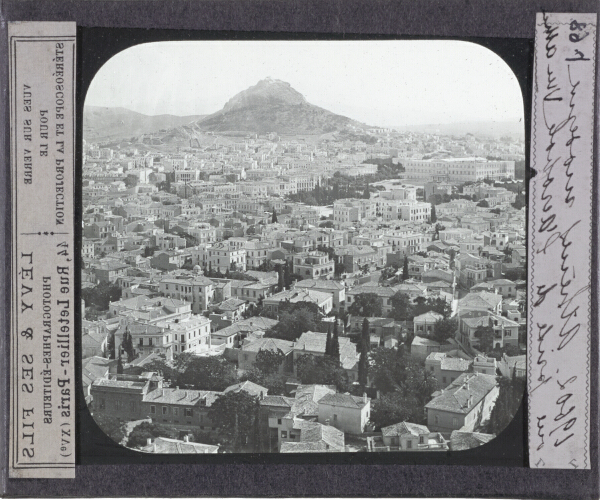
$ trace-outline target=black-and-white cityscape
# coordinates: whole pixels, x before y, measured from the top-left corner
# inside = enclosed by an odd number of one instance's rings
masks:
[[[394,42],[390,45],[270,42],[250,54],[236,44],[150,44],[102,67],[88,94],[84,111],[81,268],[83,383],[88,408],[101,430],[123,446],[150,453],[273,453],[438,451],[470,449],[489,442],[509,424],[520,405],[525,386],[526,220],[524,133],[519,85],[497,56],[478,46],[465,48],[454,42],[422,42],[419,60],[403,55],[420,42]],[[485,70],[472,62],[478,57],[492,61],[479,80],[460,71],[469,62],[473,72]],[[207,53],[202,71],[191,68],[194,50]],[[148,73],[135,69],[147,57],[158,61]],[[176,61],[178,70],[160,66],[162,61]],[[231,94],[220,98],[219,78]],[[470,98],[456,106],[465,85]],[[177,101],[173,114],[161,106]],[[348,60],[338,49],[354,55]]]

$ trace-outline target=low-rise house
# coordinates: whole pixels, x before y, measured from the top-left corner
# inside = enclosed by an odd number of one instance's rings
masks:
[[[525,379],[526,375],[526,355],[510,356],[503,354],[502,358],[498,364],[498,368],[503,377],[510,378],[518,378]]]
[[[444,389],[435,392],[431,401],[425,405],[427,416],[427,426],[432,430],[442,432],[450,432],[454,430],[472,431],[478,429],[480,425],[488,419],[497,399],[499,390],[497,380],[495,376],[478,373],[464,373]]]
[[[310,251],[294,255],[293,260],[293,268],[295,273],[305,278],[312,279],[331,279],[334,275],[334,261],[329,259],[328,254],[318,251]]]
[[[246,339],[254,334],[264,335],[265,332],[277,324],[278,320],[257,316],[241,320],[220,330],[211,332],[211,345],[219,345],[223,344],[228,348],[239,348]]]
[[[296,282],[293,288],[300,289],[308,289],[331,294],[333,299],[333,309],[337,311],[344,307],[346,296],[346,288],[344,282],[329,280],[318,280],[309,279]]]
[[[440,352],[441,348],[441,344],[439,342],[422,337],[418,336],[415,336],[412,341],[411,346],[411,356],[420,360],[424,360],[432,353],[436,352]]]
[[[278,370],[279,374],[289,374],[293,373],[293,354],[294,342],[272,338],[262,338],[250,342],[241,346],[238,352],[238,369],[245,371],[249,371],[253,369],[258,353],[262,350],[268,350],[283,353],[284,358]]]
[[[443,315],[440,314],[434,311],[429,311],[413,318],[414,332],[415,336],[426,337],[433,335],[435,324],[439,321],[443,319]]]
[[[470,292],[458,301],[458,311],[461,313],[469,311],[488,311],[497,314],[501,314],[502,300],[502,296],[498,294],[484,291],[479,292]]]
[[[279,452],[284,453],[345,452],[345,437],[343,432],[332,426],[326,425],[316,422],[295,418],[291,419],[283,419],[287,422],[290,422],[288,430],[280,430],[280,437]]]
[[[345,394],[336,393],[327,395],[322,398],[318,401],[319,408],[318,421],[326,425],[330,425],[346,433],[359,434],[363,433],[365,427],[369,420],[371,408],[370,403],[370,399],[365,395],[361,397]]]
[[[451,354],[443,352],[434,352],[429,355],[425,361],[425,366],[426,370],[433,374],[438,383],[438,387],[443,388],[457,379],[461,375],[471,370],[473,361],[465,357],[455,356]]]
[[[321,332],[315,332],[307,331],[302,334],[294,345],[293,351],[294,367],[294,372],[296,373],[298,359],[303,355],[325,356],[326,338],[328,334]],[[356,380],[358,356],[355,344],[351,342],[348,337],[339,337],[340,364],[346,371],[351,381]]]
[[[381,428],[383,445],[391,450],[412,451],[443,451],[448,449],[448,444],[440,432],[431,432],[426,426],[407,422],[401,422]]]
[[[263,309],[271,313],[278,314],[281,303],[289,303],[293,304],[301,302],[315,303],[324,314],[328,314],[333,309],[333,299],[332,294],[309,289],[292,289],[282,291],[263,300]]]
[[[459,331],[456,338],[463,344],[468,346],[479,347],[481,340],[476,335],[478,328],[489,328],[493,329],[492,347],[496,349],[500,349],[507,345],[519,346],[518,332],[519,328],[519,323],[497,314],[491,314],[484,311],[471,311],[473,312],[462,313],[458,316],[459,320]]]

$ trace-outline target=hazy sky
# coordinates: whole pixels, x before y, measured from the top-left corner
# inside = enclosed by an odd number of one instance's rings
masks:
[[[209,114],[220,110],[227,101],[237,93],[268,77],[288,82],[311,103],[370,125],[383,126],[421,124],[442,124],[469,121],[518,121],[523,118],[523,103],[518,82],[509,67],[494,53],[479,45],[457,41],[201,41],[197,42],[162,42],[138,45],[116,55],[103,66],[94,78],[86,98],[86,105],[123,107],[145,114],[171,114],[178,115]]]

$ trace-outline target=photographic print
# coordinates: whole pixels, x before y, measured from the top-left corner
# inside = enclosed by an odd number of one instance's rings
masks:
[[[525,388],[526,215],[523,99],[515,75],[499,56],[477,44],[457,41],[201,41],[140,44],[115,55],[96,74],[86,96],[83,120],[82,256],[82,378],[88,409],[105,434],[124,446],[149,453],[276,453],[433,451],[464,450],[488,443],[508,425],[519,407]]]

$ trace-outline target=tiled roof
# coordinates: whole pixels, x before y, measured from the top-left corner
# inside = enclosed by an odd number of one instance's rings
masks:
[[[323,289],[340,290],[345,288],[344,284],[338,281],[330,280],[303,280],[296,283],[295,288],[306,288]]]
[[[442,359],[440,368],[443,370],[454,371],[460,371],[464,372],[468,371],[471,365],[471,361],[460,358],[444,357],[446,358]]]
[[[407,422],[402,422],[388,426],[381,429],[383,436],[387,437],[396,436],[400,436],[408,434],[415,436],[418,436],[422,434],[429,434],[430,432],[426,426]]]
[[[272,338],[261,338],[249,343],[242,346],[241,350],[245,352],[257,352],[257,353],[261,350],[269,350],[277,352],[277,350],[281,350],[285,354],[286,354],[292,351],[294,346],[293,342],[280,339]]]
[[[313,443],[318,442],[322,442],[329,447],[329,451],[344,451],[345,442],[343,432],[331,426],[321,424],[316,422],[299,419],[294,419],[294,429],[300,429],[300,442],[306,443],[309,442]]]
[[[269,396],[265,396],[260,402],[261,406],[269,406],[286,408],[291,409],[294,403],[294,399],[282,396],[273,395]]]
[[[465,432],[456,430],[452,432],[450,439],[450,447],[453,451],[464,450],[474,448],[486,443],[495,438],[495,435],[475,432]]]
[[[223,301],[219,304],[218,305],[219,309],[221,309],[225,311],[232,310],[236,310],[241,306],[245,304],[245,301],[235,298],[230,298]]]
[[[240,383],[232,385],[228,387],[224,391],[224,393],[233,392],[237,392],[244,391],[251,395],[256,396],[266,395],[268,391],[268,388],[259,385],[250,381],[245,381]]]
[[[441,391],[434,392],[434,397],[425,407],[429,409],[434,409],[447,411],[455,413],[468,414],[497,384],[496,377],[478,373],[464,373],[447,387]]]
[[[202,400],[206,400],[206,406],[209,406],[223,393],[212,391],[185,390],[169,388],[163,388],[161,389],[156,389],[147,393],[144,397],[144,402],[163,404],[174,404],[194,406],[198,406]]]
[[[415,336],[413,340],[411,345],[416,346],[422,345],[423,346],[440,346],[440,343],[436,341],[428,339],[423,337]]]
[[[300,351],[304,350],[314,352],[325,352],[327,333],[307,331],[302,334],[294,346],[294,351]],[[351,344],[349,337],[338,337],[340,349],[340,354],[343,349]]]
[[[320,399],[319,404],[327,405],[332,406],[337,406],[349,408],[354,408],[359,409],[363,407],[367,404],[362,397],[353,396],[349,394],[336,393],[327,395]]]
[[[443,319],[443,315],[440,314],[434,311],[429,311],[413,318],[413,323],[416,323],[422,321],[430,323]]]

